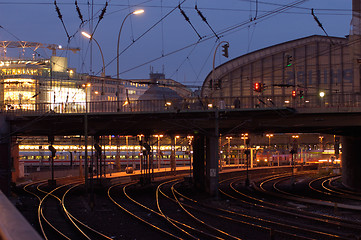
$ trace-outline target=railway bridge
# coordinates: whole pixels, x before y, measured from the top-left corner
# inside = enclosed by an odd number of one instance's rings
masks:
[[[12,157],[11,146],[17,136],[50,136],[83,135],[89,137],[108,135],[150,135],[160,133],[171,135],[176,134],[190,134],[194,135],[193,148],[193,176],[196,187],[205,190],[211,195],[216,195],[218,191],[218,169],[219,135],[249,132],[254,133],[272,132],[277,133],[319,133],[339,135],[343,146],[342,180],[345,185],[353,189],[361,190],[361,177],[358,173],[361,169],[358,151],[361,147],[361,101],[355,100],[334,104],[323,104],[315,100],[313,104],[295,104],[287,105],[283,102],[274,101],[270,104],[263,101],[263,105],[253,105],[258,99],[250,99],[244,102],[253,104],[234,105],[234,99],[202,99],[198,98],[171,104],[160,100],[146,101],[135,101],[129,104],[121,102],[89,102],[76,109],[66,105],[42,104],[36,105],[33,110],[25,110],[5,111],[1,113],[0,174],[1,190],[8,194],[11,177]]]

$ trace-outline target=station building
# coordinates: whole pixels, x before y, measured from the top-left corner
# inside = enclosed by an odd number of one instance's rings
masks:
[[[208,75],[204,82],[201,95],[207,97],[230,99],[239,98],[241,105],[256,105],[260,102],[267,104],[271,103],[280,106],[290,106],[302,104],[307,106],[307,104],[314,106],[321,103],[321,99],[326,105],[332,105],[349,101],[353,98],[355,94],[360,94],[360,86],[357,57],[355,57],[355,45],[359,44],[359,38],[350,36],[344,38],[315,35],[286,42],[255,51],[231,60],[221,65]]]
[[[44,106],[57,112],[61,112],[67,107],[75,110],[84,108],[85,102],[110,101],[127,101],[136,100],[146,92],[151,85],[159,85],[160,88],[172,88],[182,96],[185,97],[191,95],[191,90],[185,86],[171,79],[166,79],[164,74],[157,74],[150,72],[150,79],[114,79],[109,76],[101,77],[77,73],[75,68],[70,68],[66,57],[56,56],[56,51],[69,50],[76,52],[80,50],[77,48],[66,48],[53,44],[49,45],[35,42],[15,41],[1,41],[0,46],[0,78],[0,104],[2,110],[37,110],[38,107]],[[52,56],[49,58],[40,58],[36,51],[39,47],[52,50]],[[11,48],[16,48],[20,50],[19,58],[7,57],[7,51]],[[29,57],[25,57],[25,50],[28,49],[34,53]],[[90,86],[85,85],[90,82]]]

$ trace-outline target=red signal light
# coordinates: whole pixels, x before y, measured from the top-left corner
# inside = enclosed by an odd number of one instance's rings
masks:
[[[262,92],[263,90],[263,84],[258,82],[254,83],[254,91],[257,92]]]
[[[295,90],[293,90],[292,93],[292,97],[295,98],[297,94]]]

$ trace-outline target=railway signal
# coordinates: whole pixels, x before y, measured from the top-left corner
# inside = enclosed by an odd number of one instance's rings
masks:
[[[293,62],[293,56],[291,55],[286,55],[286,66],[288,67],[292,66]]]
[[[222,48],[223,55],[222,53],[222,55],[227,58],[229,57],[228,51],[229,45],[227,42],[226,44],[222,45],[223,50]]]
[[[254,85],[254,91],[257,92],[262,92],[264,89],[264,84],[259,82],[255,82]]]
[[[292,98],[296,98],[297,94],[295,90],[293,90],[292,93]]]
[[[305,93],[301,90],[300,89],[299,94],[300,99],[303,99],[304,97],[303,93],[304,94]]]

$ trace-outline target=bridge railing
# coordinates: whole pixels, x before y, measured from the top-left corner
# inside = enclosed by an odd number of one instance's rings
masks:
[[[315,95],[302,98],[298,97],[295,98],[282,96],[272,97],[262,95],[249,97],[245,97],[199,98],[176,99],[162,100],[141,100],[121,101],[99,101],[89,102],[53,103],[39,103],[31,105],[16,105],[6,104],[1,108],[3,113],[19,115],[53,113],[60,113],[64,114],[69,113],[108,113],[123,112],[127,113],[132,112],[159,112],[180,111],[207,110],[216,108],[221,109],[232,109],[283,108],[288,107],[298,109],[319,109],[352,108],[361,107],[361,95],[351,94],[334,94],[334,95],[322,98]]]

